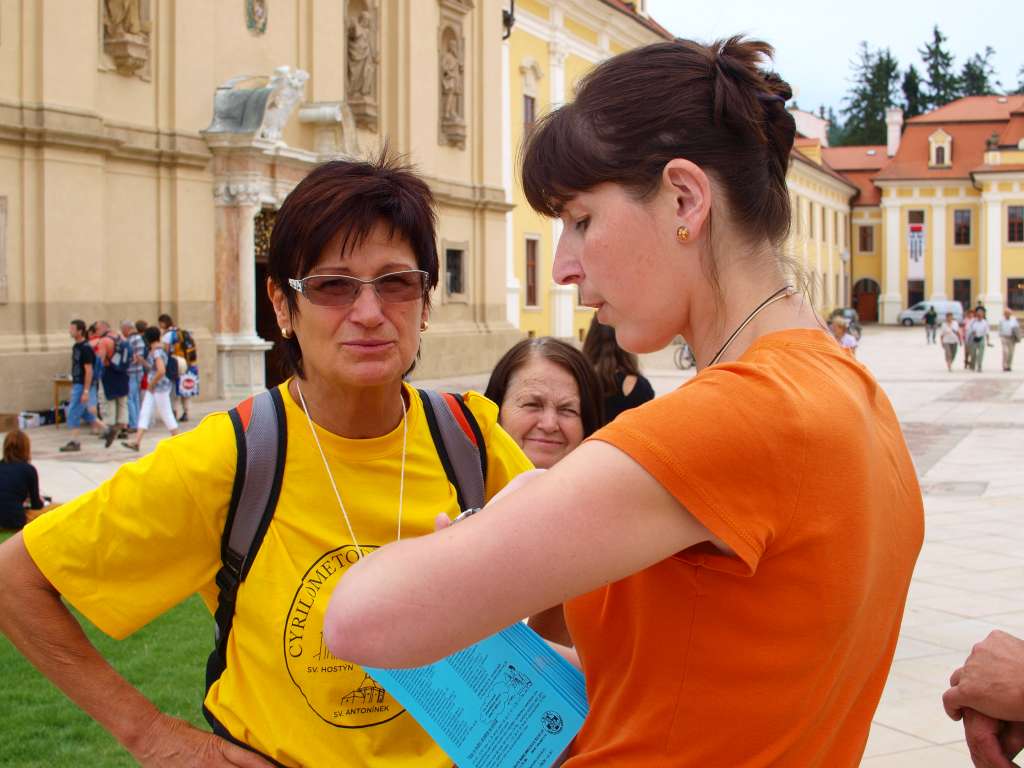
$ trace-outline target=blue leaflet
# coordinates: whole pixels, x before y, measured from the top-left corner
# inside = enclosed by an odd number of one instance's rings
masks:
[[[460,768],[548,768],[559,758],[581,727],[588,711],[583,675],[549,647],[535,632],[519,622],[494,635],[435,663],[414,669],[385,669],[365,667],[366,671],[399,701]]]

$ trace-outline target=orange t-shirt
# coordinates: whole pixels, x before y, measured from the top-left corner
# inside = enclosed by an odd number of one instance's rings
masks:
[[[792,330],[763,336],[737,361],[708,368],[675,392],[625,413],[594,436],[628,453],[736,555],[728,556],[709,544],[693,547],[627,578],[568,602],[565,614],[586,674],[590,712],[565,768],[600,766],[842,767],[858,765],[892,659],[912,571],[923,540],[923,504],[913,465],[891,403],[870,373],[819,330]]]

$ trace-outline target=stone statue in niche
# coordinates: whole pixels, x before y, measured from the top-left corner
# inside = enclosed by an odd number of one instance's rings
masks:
[[[459,29],[452,25],[443,28],[441,35],[439,55],[440,73],[440,101],[439,108],[441,128],[441,143],[465,148],[466,128],[464,113],[464,73],[465,69],[463,43]]]
[[[357,125],[375,131],[377,126],[377,78],[379,59],[377,40],[377,9],[375,0],[351,0],[348,5],[347,44],[347,98]]]
[[[127,76],[132,76],[139,72],[148,62],[151,25],[149,21],[149,0],[103,0],[102,8],[103,16],[103,50],[113,61],[118,73]]]

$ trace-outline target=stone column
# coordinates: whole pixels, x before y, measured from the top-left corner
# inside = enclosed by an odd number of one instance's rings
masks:
[[[273,346],[259,337],[256,332],[256,302],[254,220],[260,209],[260,186],[255,183],[247,184],[221,184],[216,187],[217,225],[216,291],[218,300],[218,325],[215,340],[218,352],[219,380],[219,398],[241,399],[265,388],[265,352]]]
[[[985,250],[979,253],[979,275],[985,275],[985,292],[981,297],[986,309],[986,315],[990,323],[997,323],[1002,317],[1004,298],[1002,292],[1003,283],[1002,266],[1002,244],[1003,240],[1002,201],[997,193],[987,190],[982,195],[985,225]]]
[[[946,250],[948,225],[946,220],[947,212],[947,206],[943,203],[933,205],[932,264],[932,281],[930,295],[930,301],[944,301],[947,297],[945,292],[946,280],[947,255]]]
[[[511,96],[510,49],[509,40],[502,42],[502,79],[502,180],[506,203],[513,203],[513,153],[511,131]],[[518,330],[520,319],[520,284],[515,273],[515,258],[514,225],[513,214],[511,210],[505,212],[505,243],[506,267],[505,271],[506,291],[506,318],[510,325]]]
[[[881,204],[884,214],[885,241],[884,254],[884,282],[880,299],[880,319],[883,324],[896,324],[903,300],[903,291],[900,283],[900,262],[902,257],[900,246],[900,221],[901,207],[898,199],[883,197]]]

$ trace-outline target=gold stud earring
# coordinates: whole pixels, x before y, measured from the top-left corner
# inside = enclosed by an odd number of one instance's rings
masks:
[[[689,229],[685,226],[680,226],[677,230],[676,235],[678,241],[682,243],[688,241],[690,234]]]
[[[282,337],[286,340],[291,337],[291,333],[290,329],[281,326],[280,330]]]
[[[425,332],[427,331],[429,327],[429,323],[427,320],[423,320],[421,324],[420,329],[421,332]]]

